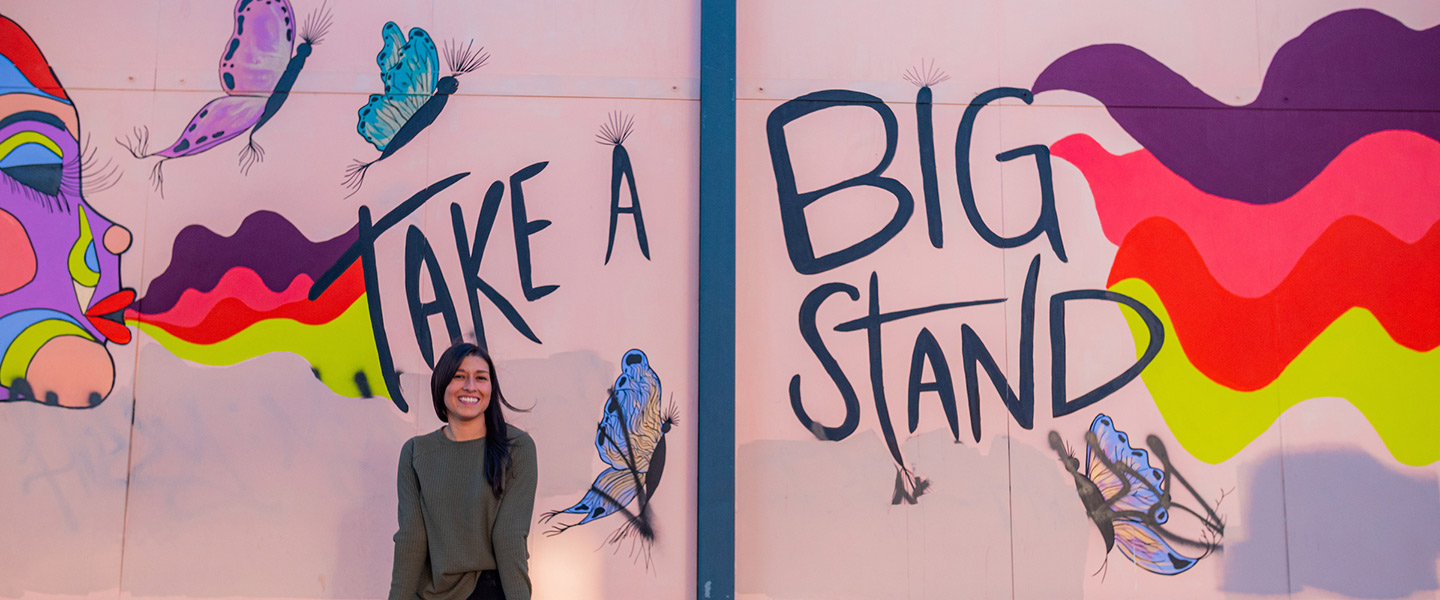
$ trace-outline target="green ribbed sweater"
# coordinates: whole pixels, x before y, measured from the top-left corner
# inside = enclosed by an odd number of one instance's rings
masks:
[[[485,451],[484,438],[460,442],[448,440],[442,429],[408,440],[401,450],[397,478],[399,528],[394,537],[394,562],[389,600],[465,600],[475,589],[480,570],[498,570],[507,600],[529,600],[531,596],[527,542],[537,483],[536,448],[530,435],[511,425],[511,466],[507,469],[503,495],[497,498],[485,480],[483,467]]]

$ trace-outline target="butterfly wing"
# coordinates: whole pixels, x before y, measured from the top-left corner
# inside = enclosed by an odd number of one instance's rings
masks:
[[[424,104],[434,92],[439,78],[438,50],[432,38],[421,28],[412,28],[408,41],[394,22],[388,22],[382,29],[382,48],[376,58],[385,92],[371,95],[366,105],[359,110],[357,132],[379,150],[383,150],[399,130]]]
[[[1184,572],[1198,562],[1198,558],[1192,558],[1180,554],[1152,528],[1140,522],[1125,519],[1114,521],[1116,543],[1124,555],[1145,570],[1164,575],[1173,575]]]
[[[608,468],[601,473],[581,501],[559,513],[580,514],[587,515],[575,525],[581,525],[613,514],[629,504],[636,496],[639,488],[636,484],[636,479],[628,470]]]
[[[219,68],[222,88],[226,94],[271,94],[287,66],[292,54],[295,32],[294,12],[289,0],[238,0],[234,10],[234,31],[222,50]]]
[[[1147,512],[1159,502],[1165,475],[1164,471],[1150,466],[1148,452],[1132,448],[1127,433],[1115,429],[1113,419],[1101,413],[1092,423],[1090,430],[1096,440],[1098,448],[1087,444],[1087,475],[1100,489],[1102,494],[1116,512],[1132,511]],[[1166,517],[1162,509],[1156,516],[1158,523],[1165,523]],[[1107,460],[1114,468],[1105,465]]]
[[[660,437],[662,423],[659,378],[648,365],[648,359],[641,350],[630,350],[622,357],[622,374],[616,379],[613,392],[607,403],[597,434],[596,445],[602,459],[613,467],[623,469],[632,467],[642,475],[648,468],[650,458]]]
[[[190,121],[178,139],[168,147],[153,154],[173,158],[198,154],[242,134],[258,121],[265,107],[268,98],[261,96],[222,96],[206,104]]]
[[[626,353],[622,359],[628,381],[625,391],[630,398],[626,403],[634,409],[629,427],[631,448],[637,469],[642,472],[648,472],[651,458],[662,435],[662,416],[661,385],[657,374],[650,368],[647,357],[641,350],[633,349]]]
[[[388,92],[389,89],[389,73],[399,65],[404,55],[402,48],[406,45],[406,37],[399,27],[395,22],[389,21],[382,28],[382,48],[377,57],[377,63],[380,69],[381,80]]]

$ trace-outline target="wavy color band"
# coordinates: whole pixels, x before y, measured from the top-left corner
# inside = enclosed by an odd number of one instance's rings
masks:
[[[246,267],[256,273],[271,291],[285,290],[297,276],[304,274],[313,281],[319,278],[350,246],[358,237],[358,229],[353,229],[324,242],[312,242],[281,215],[268,211],[259,211],[246,217],[232,236],[222,236],[200,225],[185,227],[176,237],[171,255],[185,260],[174,259],[164,272],[151,281],[144,296],[136,305],[139,312],[152,315],[167,311],[175,305],[186,290],[209,291],[215,288],[227,273],[235,267]]]
[[[268,353],[289,352],[305,358],[328,387],[342,396],[390,396],[374,338],[361,262],[355,262],[314,301],[308,298],[312,283],[340,257],[356,238],[356,228],[324,242],[312,242],[281,215],[263,210],[246,217],[233,235],[223,236],[197,225],[182,229],[173,246],[171,265],[151,283],[147,296],[127,312],[127,318],[181,359],[216,366],[233,364]]]
[[[1206,193],[1254,204],[1272,204],[1295,194],[1326,167],[1343,149],[1364,136],[1383,130],[1410,130],[1440,140],[1440,112],[1435,111],[1440,78],[1440,27],[1417,32],[1374,10],[1349,10],[1328,15],[1279,48],[1269,67],[1257,99],[1246,106],[1230,106],[1212,98],[1168,67],[1136,48],[1115,44],[1084,47],[1059,58],[1039,74],[1032,91],[1069,90],[1092,96],[1104,104],[1119,124],[1168,168]]]
[[[1193,457],[1213,465],[1229,459],[1264,432],[1284,411],[1310,398],[1343,397],[1362,412],[1397,461],[1412,466],[1430,465],[1440,459],[1440,437],[1433,434],[1440,425],[1440,402],[1434,402],[1433,390],[1440,389],[1440,349],[1421,353],[1395,344],[1370,312],[1356,307],[1329,325],[1271,384],[1254,391],[1236,391],[1210,380],[1191,364],[1184,343],[1165,343],[1156,359],[1143,372],[1141,376],[1172,433]],[[1168,312],[1152,288],[1141,280],[1127,279],[1110,286],[1112,290],[1137,299],[1155,311],[1169,332],[1174,330]],[[1145,325],[1133,311],[1122,311],[1135,339],[1137,356],[1144,351],[1149,336]]]
[[[224,297],[214,293],[193,297],[198,301],[211,305],[210,311],[204,313],[198,323],[188,324],[199,311],[191,309],[182,302],[163,315],[136,315],[136,320],[153,324],[178,338],[197,344],[214,344],[226,340],[258,322],[275,319],[287,319],[310,325],[321,325],[336,319],[365,293],[361,264],[357,262],[332,284],[320,298],[314,301],[308,301],[308,284],[298,291],[300,300],[277,305],[268,309],[255,307],[246,302],[244,298],[259,295],[252,291],[240,291],[240,297]],[[184,320],[171,321],[167,317],[172,315]],[[297,283],[305,279],[303,275],[297,278]]]
[[[1241,298],[1224,290],[1210,275],[1187,235],[1169,220],[1153,218],[1138,225],[1120,246],[1107,285],[1133,278],[1144,280],[1167,305],[1174,332],[1192,364],[1213,381],[1235,390],[1252,391],[1268,386],[1331,322],[1354,307],[1368,309],[1395,342],[1411,350],[1428,351],[1440,345],[1440,224],[1414,245],[1404,243],[1367,220],[1346,216],[1331,226],[1297,263],[1294,271],[1272,292],[1260,298]]]
[[[159,326],[144,322],[138,323],[138,327],[176,356],[197,363],[218,366],[231,365],[265,354],[276,352],[289,352],[304,358],[317,371],[320,381],[337,394],[357,398],[368,394],[389,398],[390,392],[384,382],[370,327],[370,315],[367,303],[362,296],[335,319],[326,324],[310,325],[287,319],[273,319],[258,322],[223,341],[213,344],[197,344],[172,335]],[[369,389],[361,389],[356,380],[357,373],[363,373]]]
[[[164,313],[143,316],[133,310],[127,312],[127,319],[132,320],[142,319],[178,327],[194,327],[199,325],[216,310],[216,306],[225,301],[237,301],[244,306],[257,312],[268,312],[285,305],[307,300],[308,292],[313,283],[306,275],[297,276],[284,291],[278,292],[268,290],[253,269],[238,267],[227,272],[215,288],[208,292],[186,290],[174,307]]]
[[[1136,225],[1149,217],[1162,217],[1176,223],[1189,236],[1218,283],[1238,296],[1259,297],[1272,291],[1294,267],[1300,257],[1333,222],[1347,215],[1357,215],[1377,224],[1401,240],[1412,243],[1420,239],[1440,218],[1440,203],[1435,196],[1440,187],[1440,143],[1412,132],[1390,131],[1369,135],[1344,150],[1316,179],[1287,201],[1269,206],[1255,206],[1205,194],[1167,169],[1144,150],[1115,157],[1088,136],[1076,133],[1053,144],[1052,153],[1079,167],[1089,184],[1105,236],[1118,246]],[[1266,260],[1255,259],[1262,251]]]

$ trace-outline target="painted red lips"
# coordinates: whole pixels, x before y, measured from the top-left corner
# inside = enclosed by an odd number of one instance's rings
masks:
[[[111,294],[100,300],[87,310],[85,314],[90,323],[107,339],[118,344],[127,344],[132,339],[132,332],[125,326],[124,311],[134,302],[136,295],[135,290],[126,288]]]

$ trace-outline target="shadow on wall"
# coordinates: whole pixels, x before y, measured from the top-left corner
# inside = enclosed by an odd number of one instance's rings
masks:
[[[1440,555],[1440,487],[1433,473],[1414,476],[1386,467],[1367,454],[1351,450],[1337,450],[1285,456],[1273,455],[1258,465],[1248,486],[1252,493],[1245,509],[1249,538],[1227,545],[1224,590],[1258,594],[1284,594],[1284,556],[1289,555],[1290,593],[1310,586],[1358,598],[1403,598],[1420,591],[1438,589],[1435,564]],[[1277,510],[1284,501],[1284,513]]]
[[[507,413],[506,419],[532,434],[536,439],[544,472],[537,489],[537,498],[574,495],[587,489],[593,477],[591,458],[595,456],[596,407],[604,401],[618,367],[592,351],[562,352],[544,359],[502,360],[498,366],[508,398],[519,407],[531,409],[528,413]]]
[[[736,550],[736,593],[827,600],[886,598],[904,595],[932,597],[1081,598],[1087,573],[1084,562],[1091,529],[1072,485],[1053,456],[1031,446],[997,437],[987,454],[972,446],[955,443],[948,430],[940,429],[912,437],[903,443],[904,454],[932,485],[916,504],[891,504],[897,472],[880,437],[874,432],[859,433],[839,442],[762,440],[743,443],[736,449],[737,511]],[[1020,558],[1012,573],[1012,526],[1016,540],[1013,554]],[[1011,486],[1017,491],[1012,510]]]

